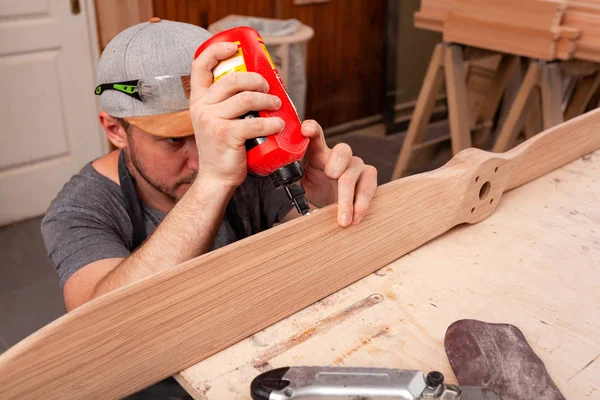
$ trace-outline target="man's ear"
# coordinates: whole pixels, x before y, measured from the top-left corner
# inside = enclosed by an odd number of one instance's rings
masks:
[[[99,122],[103,127],[107,137],[109,140],[116,148],[121,149],[127,147],[127,133],[125,129],[120,122],[115,118],[105,112],[99,112]]]

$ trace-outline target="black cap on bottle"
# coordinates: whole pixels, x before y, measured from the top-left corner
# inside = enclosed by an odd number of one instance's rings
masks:
[[[276,188],[282,186],[288,196],[292,201],[298,212],[304,215],[308,213],[310,209],[310,207],[305,197],[305,191],[300,182],[304,175],[303,166],[298,162],[294,162],[276,170],[270,176]]]
[[[286,186],[294,183],[299,181],[303,178],[304,174],[302,165],[298,162],[294,162],[278,169],[271,174],[271,178],[275,186],[275,187]]]

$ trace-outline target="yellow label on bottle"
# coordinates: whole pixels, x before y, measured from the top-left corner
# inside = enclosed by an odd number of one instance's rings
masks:
[[[246,72],[247,70],[242,51],[240,42],[236,41],[238,48],[237,52],[233,55],[226,59],[221,61],[213,70],[214,82],[216,82],[224,76],[231,72]]]

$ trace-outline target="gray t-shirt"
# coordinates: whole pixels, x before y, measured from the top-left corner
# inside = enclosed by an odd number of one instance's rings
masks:
[[[69,277],[80,268],[92,262],[108,258],[126,258],[133,252],[132,235],[132,224],[126,209],[124,199],[119,185],[99,173],[88,163],[68,181],[51,204],[41,224],[41,230],[48,254],[54,263],[62,288]],[[211,250],[221,247],[269,228],[282,219],[293,207],[283,190],[277,190],[269,178],[259,178],[248,176],[234,193],[215,238]],[[162,212],[142,203],[142,208],[147,235],[150,236],[166,215]]]

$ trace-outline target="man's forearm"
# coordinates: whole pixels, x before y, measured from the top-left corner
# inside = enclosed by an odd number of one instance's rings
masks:
[[[218,182],[197,180],[183,197],[169,213],[146,242],[131,255],[117,266],[97,283],[93,293],[92,298],[111,291],[117,288],[131,283],[207,252],[211,245],[222,220],[226,206],[232,196],[234,188],[225,187]]]

